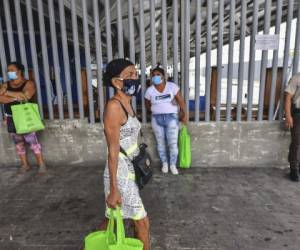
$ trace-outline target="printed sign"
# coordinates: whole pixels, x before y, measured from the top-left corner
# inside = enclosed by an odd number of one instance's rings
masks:
[[[256,35],[255,40],[255,49],[258,50],[278,50],[279,46],[279,35],[269,35],[263,34],[265,35]]]

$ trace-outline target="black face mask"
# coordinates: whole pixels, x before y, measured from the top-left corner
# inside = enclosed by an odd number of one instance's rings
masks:
[[[122,90],[126,95],[133,96],[137,96],[141,88],[141,84],[140,79],[124,79],[120,78],[118,79],[123,80],[123,86]]]

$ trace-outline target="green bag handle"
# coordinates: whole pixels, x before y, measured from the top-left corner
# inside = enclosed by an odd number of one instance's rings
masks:
[[[17,101],[21,104],[25,104],[29,102],[29,101],[26,95],[22,92],[22,94],[24,98],[24,100]]]
[[[187,126],[185,125],[183,125],[181,129],[182,129],[182,133],[187,134]]]
[[[117,245],[119,245],[124,244],[125,238],[125,231],[124,227],[123,218],[121,214],[121,210],[120,207],[117,207],[115,211],[117,223]]]
[[[182,141],[187,134],[188,134],[187,127],[188,126],[183,125],[180,132],[179,140]]]
[[[182,132],[186,130],[186,126],[184,125],[183,124],[179,131],[179,138],[180,140],[180,136],[184,133]]]
[[[113,242],[115,238],[114,231],[115,220],[114,217],[114,213],[113,209],[109,209],[109,215],[110,217],[106,232],[106,236],[107,240],[109,243]]]
[[[121,210],[119,206],[117,206],[116,209],[109,209],[110,218],[109,221],[108,227],[106,232],[107,234],[107,239],[114,239],[114,233],[115,219],[117,223],[117,225],[116,223],[117,229],[117,245],[121,245],[124,244],[125,238],[125,231],[124,227],[123,218],[121,214]]]

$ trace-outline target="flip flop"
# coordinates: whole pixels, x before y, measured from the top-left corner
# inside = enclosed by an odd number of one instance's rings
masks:
[[[18,172],[18,174],[21,174],[19,175],[24,174],[31,170],[31,167],[30,166],[26,166],[22,165]]]
[[[40,165],[38,171],[38,175],[42,175],[46,174],[47,170],[47,168],[45,164],[41,164],[43,165]]]

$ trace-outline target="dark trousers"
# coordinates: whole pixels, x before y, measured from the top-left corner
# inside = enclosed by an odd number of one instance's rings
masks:
[[[296,167],[299,165],[300,161],[300,113],[295,113],[297,114],[293,114],[293,127],[291,130],[291,142],[289,150],[289,154],[288,159],[290,163],[291,167]]]

